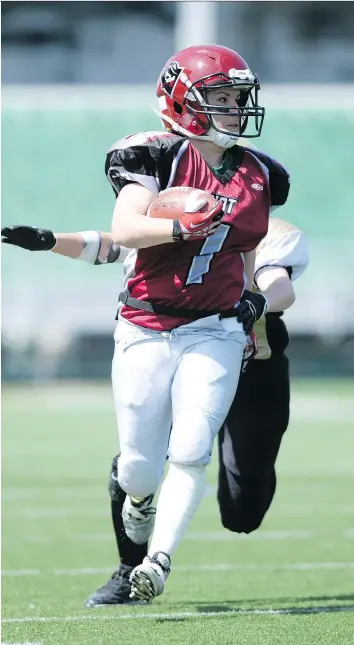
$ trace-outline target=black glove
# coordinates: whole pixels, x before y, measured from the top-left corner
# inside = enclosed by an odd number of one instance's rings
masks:
[[[252,330],[254,323],[266,313],[268,309],[268,302],[266,297],[259,293],[253,293],[247,290],[245,290],[241,298],[240,304],[238,306],[235,310],[237,321],[242,323],[245,333],[249,335]]]
[[[13,225],[15,226],[5,227],[1,229],[2,243],[13,245],[32,251],[47,251],[53,249],[56,243],[56,238],[52,231],[35,227],[23,225]]]

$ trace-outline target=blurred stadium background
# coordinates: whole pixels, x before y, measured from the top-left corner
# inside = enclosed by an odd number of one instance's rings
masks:
[[[337,613],[353,609],[352,560],[354,377],[354,201],[353,162],[354,140],[354,2],[44,2],[2,2],[2,224],[27,223],[63,231],[109,229],[115,198],[103,171],[108,146],[125,134],[161,126],[152,109],[156,79],[161,67],[174,51],[192,44],[216,42],[238,50],[262,79],[261,103],[267,107],[264,131],[257,145],[286,164],[292,176],[291,197],[278,215],[300,226],[308,237],[311,265],[296,284],[297,302],[285,316],[291,335],[289,353],[293,378],[292,419],[278,462],[279,492],[262,528],[247,540],[222,531],[215,501],[216,463],[209,469],[210,492],[177,555],[177,572],[158,607],[168,611],[226,611],[237,608],[254,613],[278,606],[299,616],[237,618],[237,626],[213,619],[201,630],[183,622],[171,623],[172,641],[164,624],[124,631],[124,643],[136,643],[137,632],[145,643],[269,643],[350,645],[348,616]],[[121,280],[120,266],[94,267],[49,254],[37,254],[6,247],[2,249],[3,512],[3,604],[5,640],[52,643],[116,643],[116,632],[104,612],[99,631],[85,631],[69,617],[117,564],[110,528],[106,483],[109,462],[116,449],[116,430],[109,383],[117,299]],[[321,612],[321,625],[301,614]],[[63,631],[51,625],[52,615],[61,616]],[[238,571],[230,578],[222,577],[230,570]]]
[[[279,215],[299,225],[307,234],[312,262],[306,274],[296,283],[297,304],[285,315],[292,335],[291,351],[293,375],[349,375],[354,373],[354,306],[352,241],[354,237],[352,161],[354,145],[354,2],[299,2],[3,2],[2,7],[2,224],[22,222],[64,231],[108,229],[115,199],[103,172],[106,151],[111,144],[125,134],[147,129],[160,129],[160,122],[151,109],[157,75],[172,51],[203,41],[220,43],[238,49],[260,75],[262,85],[261,102],[267,107],[264,133],[256,145],[281,160],[291,172],[293,183],[289,202]],[[4,380],[66,377],[105,378],[109,375],[116,302],[121,278],[120,267],[92,267],[48,254],[44,257],[5,247],[3,251],[2,343]]]

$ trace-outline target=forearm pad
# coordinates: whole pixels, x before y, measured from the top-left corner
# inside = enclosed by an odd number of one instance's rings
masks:
[[[81,231],[80,233],[84,240],[84,245],[82,251],[77,259],[95,265],[108,264],[118,262],[121,251],[120,245],[115,244],[112,242],[107,254],[106,257],[102,257],[101,254],[102,239],[101,234],[97,231]]]

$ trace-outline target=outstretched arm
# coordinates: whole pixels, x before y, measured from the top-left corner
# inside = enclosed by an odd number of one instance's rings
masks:
[[[75,259],[79,259],[92,264],[104,264],[113,262],[117,260],[120,252],[120,245],[113,245],[112,234],[100,231],[84,231],[86,232],[68,233],[55,233],[56,244],[52,251],[54,253]]]
[[[1,230],[3,243],[20,247],[32,251],[48,251],[74,259],[78,259],[93,264],[102,264],[111,263],[117,261],[120,255],[121,248],[119,244],[114,244],[110,233],[106,232],[92,231],[85,231],[73,233],[54,233],[50,230],[30,226],[20,225],[5,227]]]

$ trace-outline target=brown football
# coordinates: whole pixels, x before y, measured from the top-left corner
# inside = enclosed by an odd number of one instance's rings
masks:
[[[209,211],[217,205],[217,201],[215,197],[209,193],[200,189],[181,186],[183,187],[172,187],[162,191],[159,194],[153,201],[149,207],[147,215],[154,218],[179,219],[185,214],[190,213],[204,212]]]

